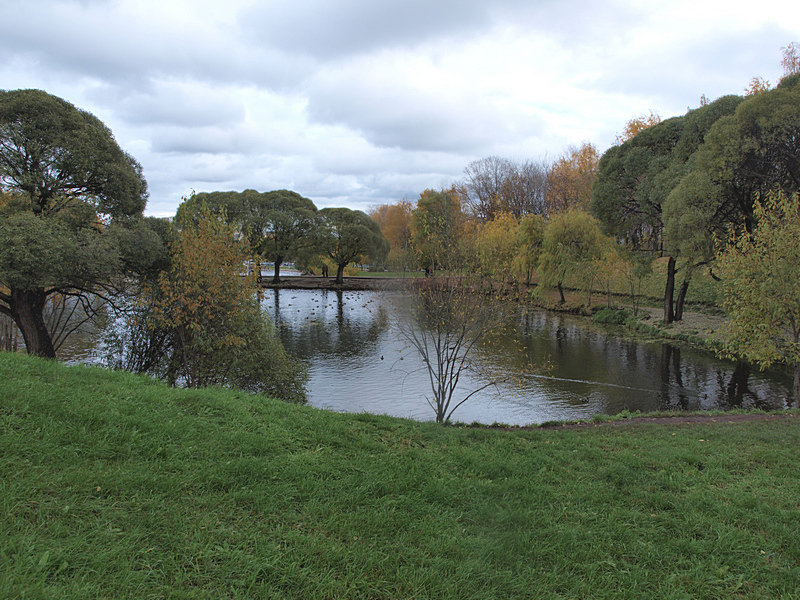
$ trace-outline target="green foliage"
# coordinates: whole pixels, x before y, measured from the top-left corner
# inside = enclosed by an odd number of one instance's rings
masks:
[[[787,362],[795,367],[795,401],[800,403],[800,243],[800,200],[797,193],[790,195],[777,191],[754,203],[754,215],[757,226],[753,233],[744,232],[731,238],[718,257],[718,270],[723,280],[723,306],[728,311],[730,318],[724,350],[726,354],[743,357],[765,368],[776,362]]]
[[[151,271],[153,263],[163,258],[163,243],[140,218],[148,195],[139,164],[119,148],[109,130],[96,117],[40,90],[0,91],[0,236],[4,240],[0,253],[0,312],[13,318],[23,335],[28,352],[54,358],[53,332],[48,330],[42,314],[51,296],[69,294],[82,297],[87,303],[90,295],[100,293],[107,295],[113,291],[113,283]]]
[[[242,192],[215,192],[194,194],[180,205],[176,219],[197,221],[202,215],[204,208],[216,215],[221,216],[242,236],[250,243],[252,251],[275,265],[275,282],[280,280],[280,265],[287,259],[295,258],[317,242],[316,207],[311,200],[289,190],[279,190],[262,193],[249,189]]]
[[[800,144],[800,84],[785,80],[777,88],[749,97],[738,105],[734,113],[719,119],[714,123],[697,155],[693,169],[718,188],[708,198],[709,207],[706,211],[711,217],[701,231],[725,237],[730,227],[746,226],[750,230],[754,224],[753,200],[757,197],[761,197],[778,188],[790,193],[800,189],[800,164],[797,160]],[[707,182],[699,190],[700,202],[708,187]]]
[[[376,262],[383,262],[389,251],[389,244],[383,235],[378,224],[363,212],[346,208],[326,208],[319,211],[319,222],[320,226],[318,248],[338,266],[336,282],[341,283],[344,269],[347,265],[364,257]]]
[[[572,429],[496,430],[441,426],[373,415],[338,414],[223,390],[173,390],[151,379],[95,368],[65,366],[20,355],[0,353],[0,463],[3,517],[0,521],[0,596],[7,598],[436,598],[440,599],[555,598],[638,599],[645,598],[794,598],[800,578],[800,522],[796,516],[800,481],[796,450],[800,442],[797,416],[730,425],[721,414],[715,423],[692,425],[617,425]]]
[[[460,264],[459,247],[461,229],[464,218],[458,196],[454,190],[425,190],[420,196],[412,213],[411,230],[412,237],[411,242],[418,261],[421,266],[437,269],[441,268],[448,269]]]
[[[578,282],[583,290],[590,290],[597,273],[598,261],[602,255],[604,239],[597,222],[592,216],[582,210],[570,210],[555,215],[548,221],[543,234],[542,250],[539,261],[540,283],[547,287],[557,286],[560,291],[565,279],[569,277]]]
[[[89,203],[98,214],[119,218],[141,214],[145,206],[147,189],[138,163],[119,148],[107,127],[90,113],[78,109],[68,102],[39,90],[0,91],[0,180],[5,188],[23,194],[29,203],[29,210],[36,214],[57,212],[70,205],[77,198]]]
[[[604,307],[593,315],[592,320],[595,322],[603,324],[614,324],[621,325],[626,323],[633,315],[633,313],[627,310]]]

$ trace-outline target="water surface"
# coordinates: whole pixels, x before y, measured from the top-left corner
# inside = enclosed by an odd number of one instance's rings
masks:
[[[586,319],[557,313],[519,309],[511,317],[514,332],[496,341],[491,350],[479,349],[477,359],[495,377],[511,380],[478,393],[456,411],[454,420],[465,422],[528,424],[554,420],[586,418],[599,413],[614,414],[622,411],[689,410],[742,407],[783,408],[791,388],[788,376],[781,373],[763,373],[744,365],[720,360],[708,353],[664,343],[650,343],[618,337],[611,329],[591,325]],[[433,419],[434,413],[425,398],[432,395],[426,369],[418,355],[400,335],[399,320],[410,316],[402,294],[382,292],[341,292],[318,290],[269,290],[263,302],[278,325],[280,336],[290,352],[309,362],[309,404],[337,411],[378,413],[423,420]],[[489,380],[485,377],[469,377],[458,384],[463,396]],[[530,368],[531,358],[540,368]]]

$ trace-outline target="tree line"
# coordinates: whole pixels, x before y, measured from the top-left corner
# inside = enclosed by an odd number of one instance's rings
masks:
[[[756,77],[743,96],[728,95],[664,121],[655,112],[631,120],[612,147],[600,155],[590,143],[570,149],[551,164],[491,157],[469,163],[462,180],[443,190],[424,190],[414,204],[404,201],[375,208],[370,215],[345,208],[316,208],[311,200],[289,190],[200,193],[183,201],[173,223],[142,216],[149,192],[139,163],[118,146],[108,128],[92,115],[40,90],[0,91],[0,312],[15,321],[30,353],[54,358],[57,344],[70,330],[54,331],[64,314],[82,313],[86,319],[94,317],[98,300],[115,310],[136,314],[139,356],[120,357],[120,362],[155,371],[171,381],[223,382],[235,380],[248,369],[242,361],[217,359],[245,345],[253,320],[215,329],[211,295],[203,293],[200,274],[189,268],[186,256],[209,269],[230,272],[247,259],[272,261],[279,282],[281,264],[290,259],[312,269],[330,261],[340,282],[349,263],[368,261],[394,268],[468,270],[500,282],[533,281],[558,290],[562,301],[565,281],[590,293],[598,286],[610,292],[612,280],[626,279],[635,305],[638,286],[656,257],[668,261],[664,293],[664,321],[681,320],[691,279],[701,268],[732,283],[738,264],[727,257],[750,246],[776,250],[758,235],[787,236],[770,215],[779,212],[786,227],[792,226],[792,200],[800,189],[800,64],[796,43],[784,48],[784,77],[775,87]],[[791,306],[790,286],[784,286],[783,325],[770,328],[771,338],[783,340],[775,352],[786,359],[799,342],[784,334],[800,316]],[[220,299],[236,307],[251,306],[250,319],[258,319],[254,285],[243,296]],[[222,295],[247,277],[204,283]],[[234,243],[235,254],[209,251],[223,238]],[[221,353],[201,364],[193,362],[201,347]],[[263,351],[275,335],[263,328]]]

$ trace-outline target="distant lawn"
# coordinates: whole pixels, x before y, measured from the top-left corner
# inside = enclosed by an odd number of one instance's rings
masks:
[[[355,276],[366,277],[376,277],[399,278],[409,278],[424,277],[424,270],[398,271],[366,271],[358,270]]]
[[[0,598],[548,598],[800,598],[800,429],[797,418],[738,424],[621,426],[572,430],[505,431],[451,428],[385,417],[331,413],[227,390],[177,391],[142,377],[0,353]]]

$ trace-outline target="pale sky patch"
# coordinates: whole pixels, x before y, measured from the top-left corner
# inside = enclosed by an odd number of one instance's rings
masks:
[[[657,3],[629,0],[605,2],[426,0],[228,0],[5,0],[0,25],[0,89],[41,88],[95,114],[110,127],[121,146],[141,163],[151,191],[147,214],[171,216],[182,198],[193,191],[291,188],[322,206],[344,206],[366,209],[377,204],[416,198],[426,188],[444,187],[461,178],[468,162],[494,154],[520,160],[553,160],[569,146],[591,141],[604,152],[628,119],[653,109],[667,119],[699,105],[700,98],[742,93],[752,77],[761,76],[776,84],[780,76],[780,48],[800,39],[800,3],[766,0],[759,3],[678,1]]]

